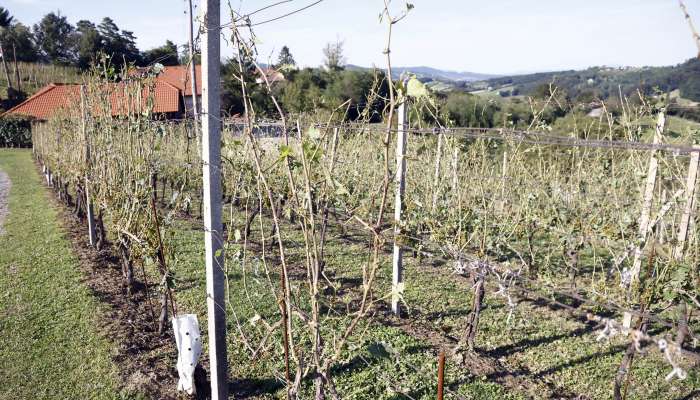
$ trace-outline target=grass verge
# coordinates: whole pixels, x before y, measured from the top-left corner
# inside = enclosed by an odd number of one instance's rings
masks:
[[[97,325],[101,307],[82,282],[77,260],[72,253],[70,244],[58,222],[56,209],[51,206],[45,189],[33,163],[30,152],[26,150],[0,150],[0,169],[6,172],[12,182],[9,198],[9,213],[4,226],[6,234],[0,237],[0,331],[0,399],[112,399],[121,397],[116,389],[117,370],[111,361],[110,343],[98,334]]]

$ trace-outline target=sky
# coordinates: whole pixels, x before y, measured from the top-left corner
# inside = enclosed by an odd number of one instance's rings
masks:
[[[505,74],[585,68],[592,66],[653,66],[678,64],[697,55],[698,51],[676,0],[410,0],[415,7],[406,18],[394,26],[391,47],[392,64],[396,66],[429,66],[442,69],[495,74]],[[261,62],[274,61],[280,48],[286,44],[300,66],[319,66],[323,61],[322,49],[326,43],[342,40],[348,64],[384,67],[387,25],[379,22],[384,0],[325,0],[307,10],[254,28]],[[60,11],[73,24],[82,18],[97,22],[109,15],[121,29],[133,31],[142,50],[162,45],[167,38],[179,44],[187,42],[186,0],[3,0],[3,5],[22,23],[32,25],[49,11]],[[316,0],[294,0],[252,15],[252,22],[260,22],[285,14],[314,2]],[[247,13],[280,0],[229,0],[237,12]],[[686,0],[689,11],[700,28],[700,1]],[[392,0],[391,11],[398,14],[405,6],[405,1]],[[230,21],[229,5],[223,5],[222,22]],[[224,42],[223,57],[232,53]]]

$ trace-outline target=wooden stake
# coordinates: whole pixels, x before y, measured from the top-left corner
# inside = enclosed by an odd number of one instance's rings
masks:
[[[96,244],[96,238],[95,223],[93,205],[90,197],[89,184],[89,176],[91,157],[89,140],[87,132],[87,119],[85,99],[85,89],[82,85],[80,89],[81,105],[81,129],[83,137],[85,141],[85,164],[86,170],[85,179],[85,194],[86,216],[88,227],[89,244],[94,247]]]
[[[94,247],[96,244],[96,238],[95,223],[93,206],[92,202],[90,198],[89,185],[89,181],[86,175],[85,182],[85,188],[86,210],[86,216],[88,224],[88,228],[89,244]]]
[[[401,311],[400,302],[402,298],[404,290],[403,273],[403,250],[397,240],[398,237],[401,233],[401,225],[405,187],[406,164],[405,155],[407,140],[407,114],[405,100],[398,108],[398,124],[396,152],[396,164],[397,162],[395,181],[395,204],[394,227],[394,236],[392,272],[392,310],[395,315],[401,316]]]
[[[687,21],[694,39],[696,43],[696,45],[698,49],[698,58],[700,58],[700,36],[697,31],[684,3],[682,0],[679,0],[679,4],[682,10]]]
[[[444,381],[445,359],[445,354],[444,350],[440,350],[438,364],[438,385],[437,400],[443,400],[444,392]]]
[[[633,265],[631,272],[631,278],[630,287],[632,287],[632,283],[639,279],[641,265],[644,246],[646,242],[654,191],[656,184],[656,180],[658,168],[658,160],[656,156],[656,151],[654,148],[651,152],[651,156],[649,164],[641,214],[639,222],[639,241],[635,249]],[[654,137],[653,144],[657,145],[661,143],[665,125],[665,111],[661,110],[659,114]]]
[[[16,82],[17,84],[17,90],[21,92],[21,81],[20,74],[17,61],[16,51],[16,47],[14,43],[13,42],[12,48],[13,47],[14,68]]]
[[[2,56],[2,61],[3,67],[7,82],[8,88],[9,89],[13,89],[13,86],[10,77],[9,71],[7,66],[6,55],[3,47],[1,43],[0,45],[0,56]]]
[[[700,145],[694,145],[693,147],[699,150],[692,153],[690,160],[686,184],[685,199],[685,209],[680,224],[677,236],[677,245],[674,252],[674,256],[676,260],[681,260],[683,257],[685,246],[688,234],[688,230],[691,217],[695,204],[696,184],[698,172],[698,167],[700,164]]]
[[[437,147],[435,164],[434,187],[433,189],[432,210],[435,211],[437,204],[439,194],[440,182],[440,171],[442,154],[443,140],[443,133],[440,131],[438,131],[437,136]]]

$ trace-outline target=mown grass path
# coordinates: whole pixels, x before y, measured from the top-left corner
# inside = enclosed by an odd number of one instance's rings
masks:
[[[82,281],[77,259],[72,253],[70,244],[58,222],[58,216],[33,162],[29,150],[0,150],[0,169],[8,175],[12,184],[8,199],[9,213],[4,223],[5,234],[0,236],[0,399],[112,399],[121,397],[116,388],[117,370],[111,360],[109,342],[98,334],[99,304]]]

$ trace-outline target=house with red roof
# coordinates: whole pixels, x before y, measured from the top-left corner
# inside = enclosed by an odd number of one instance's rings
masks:
[[[99,88],[102,94],[108,97],[112,115],[117,116],[144,111],[152,106],[152,113],[168,118],[181,118],[193,115],[193,95],[190,69],[186,66],[171,66],[166,68],[156,77],[154,85],[142,89],[141,99],[135,100],[127,94],[128,84],[122,83],[107,84]],[[23,102],[7,111],[5,115],[27,116],[39,121],[45,121],[57,114],[79,106],[81,85],[77,84],[70,84],[52,83],[43,88]],[[201,101],[201,68],[197,65],[195,74],[197,81],[195,95]]]

